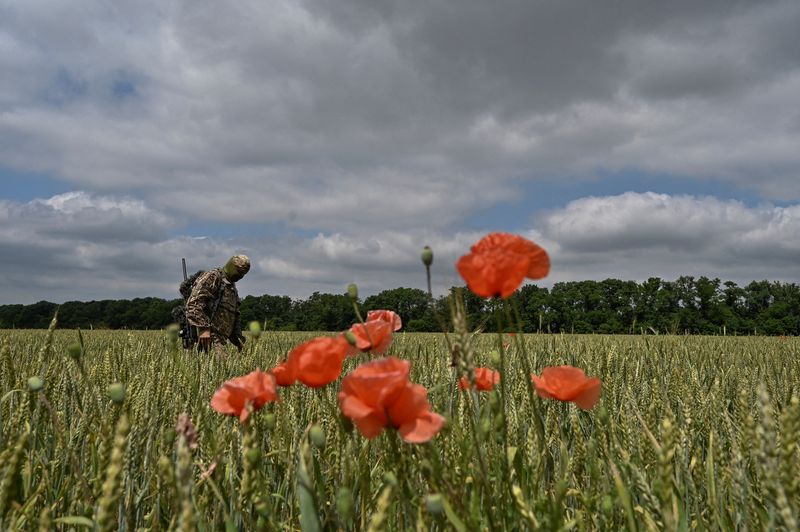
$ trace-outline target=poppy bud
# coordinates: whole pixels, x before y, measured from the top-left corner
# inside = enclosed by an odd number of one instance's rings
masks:
[[[430,246],[425,245],[421,254],[421,259],[423,263],[426,267],[431,265],[433,260],[433,252]]]
[[[356,346],[357,342],[357,339],[355,335],[349,330],[342,333],[343,336],[348,342],[351,346]]]
[[[492,423],[490,419],[486,418],[485,418],[481,420],[480,427],[480,431],[482,435],[487,435],[491,432],[492,428]]]
[[[164,441],[167,442],[172,442],[176,439],[177,434],[175,430],[171,428],[168,428],[164,433]]]
[[[604,513],[609,514],[613,511],[614,507],[614,502],[612,496],[606,495],[602,498],[601,507]]]
[[[270,430],[274,429],[276,425],[276,418],[275,414],[271,413],[267,413],[264,417],[264,423],[266,428]]]
[[[172,343],[176,343],[178,339],[180,330],[180,326],[174,323],[167,326],[166,331],[166,335],[168,340]]]
[[[259,338],[262,332],[262,330],[260,322],[254,320],[249,323],[249,331],[253,338]]]
[[[121,404],[124,402],[126,394],[124,384],[120,383],[113,383],[108,386],[107,392],[111,400],[116,404]]]
[[[337,513],[341,521],[346,522],[351,520],[354,504],[353,495],[350,489],[345,487],[343,487],[338,489],[336,497],[336,503]]]
[[[444,498],[441,494],[437,493],[427,495],[425,499],[426,508],[429,513],[436,516],[440,516],[444,514]]]
[[[492,365],[497,366],[499,365],[501,361],[500,354],[497,350],[492,350],[489,354]]]
[[[493,391],[489,394],[488,399],[488,401],[491,409],[493,410],[498,408],[500,404],[500,397],[499,392],[495,391]]]
[[[72,359],[77,360],[82,356],[82,348],[79,342],[75,342],[70,344],[67,348],[67,353]]]
[[[27,379],[27,388],[32,392],[36,392],[40,391],[43,387],[43,381],[39,376],[34,376]]]
[[[357,301],[358,297],[358,289],[356,284],[354,283],[350,283],[347,288],[348,295],[351,300],[353,301]]]
[[[245,453],[245,457],[248,463],[253,464],[258,464],[261,456],[261,452],[259,448],[254,447],[246,450]]]
[[[598,415],[598,419],[603,423],[607,423],[609,419],[609,415],[608,411],[605,407],[601,405],[598,409],[597,413]]]
[[[383,476],[383,480],[385,484],[393,486],[397,486],[398,482],[396,475],[392,472],[390,471],[386,471]]]
[[[324,449],[326,442],[326,436],[324,431],[322,427],[318,425],[313,425],[309,432],[309,436],[311,441],[313,445],[319,449]]]

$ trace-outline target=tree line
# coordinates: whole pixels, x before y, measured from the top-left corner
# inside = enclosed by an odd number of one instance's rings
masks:
[[[510,312],[520,320],[524,332],[629,334],[654,333],[663,334],[800,335],[800,286],[794,283],[754,281],[744,286],[715,278],[683,276],[672,282],[653,277],[643,282],[617,280],[561,282],[549,289],[530,284],[523,286],[508,299]],[[183,301],[148,297],[130,300],[72,301],[59,305],[44,301],[29,305],[0,305],[0,328],[46,328],[57,309],[60,328],[159,329],[173,322],[171,310]],[[357,319],[348,294],[329,294],[316,292],[303,301],[277,295],[245,296],[241,304],[242,322],[260,321],[266,330],[305,331],[336,331],[348,329]],[[358,301],[361,310],[392,309],[402,317],[405,330],[412,332],[438,332],[449,323],[450,294],[432,299],[421,289],[396,287]],[[491,332],[498,328],[497,313],[506,311],[501,300],[479,298],[465,289],[453,288],[451,294],[458,291],[464,299],[471,327]]]

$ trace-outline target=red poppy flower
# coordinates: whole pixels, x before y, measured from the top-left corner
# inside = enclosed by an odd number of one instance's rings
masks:
[[[213,409],[222,414],[238,416],[241,423],[245,423],[249,415],[248,405],[252,406],[252,411],[257,411],[267,403],[277,399],[275,379],[271,373],[264,373],[257,369],[249,374],[226,381],[214,394],[210,403]]]
[[[367,321],[381,320],[390,323],[394,332],[399,331],[402,327],[402,321],[400,316],[392,310],[373,310],[368,312],[367,317]]]
[[[293,385],[296,382],[297,378],[293,369],[289,364],[287,360],[282,362],[270,370],[274,377],[278,386],[285,387]]]
[[[573,402],[582,409],[586,410],[590,409],[598,402],[601,391],[601,381],[597,378],[588,378],[582,369],[570,366],[545,367],[540,377],[532,374],[531,377],[539,396],[543,398],[550,398],[564,401]]]
[[[389,424],[397,429],[403,440],[409,443],[424,443],[433,438],[444,425],[444,418],[440,415],[430,411],[430,405],[427,399],[427,390],[424,386],[407,382],[395,401],[388,407],[388,414]]]
[[[418,443],[430,440],[443,426],[444,418],[430,411],[430,406],[427,400],[427,391],[423,386],[413,384],[408,381],[410,362],[392,357],[364,363],[343,379],[342,388],[338,395],[340,406],[344,415],[351,419],[362,434],[369,439],[376,437],[387,426],[397,428],[405,442]]]
[[[338,379],[342,370],[342,365],[350,347],[345,337],[340,336],[336,337],[316,337],[295,347],[290,352],[287,359],[287,371],[298,380],[310,387],[322,387]]]
[[[497,371],[484,367],[480,367],[474,369],[475,379],[475,388],[480,391],[491,391],[496,384],[500,382],[500,375]],[[468,377],[464,376],[459,381],[459,389],[463,390],[468,389],[470,385]]]
[[[392,327],[391,323],[381,320],[368,321],[363,324],[359,323],[352,326],[350,330],[354,335],[356,339],[356,347],[363,352],[370,352],[374,354],[383,354],[387,351],[392,340]]]
[[[488,234],[472,247],[470,253],[461,257],[455,265],[472,292],[482,297],[498,297],[507,298],[517,289],[525,278],[538,279],[545,277],[549,273],[550,264],[548,254],[535,243],[516,235],[495,232]]]

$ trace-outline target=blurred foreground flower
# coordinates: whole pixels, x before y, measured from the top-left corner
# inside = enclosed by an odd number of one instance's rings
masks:
[[[479,367],[474,370],[475,380],[475,388],[480,391],[491,391],[495,385],[500,382],[500,373],[489,368],[483,367]],[[464,376],[459,381],[459,389],[464,390],[469,389],[470,385],[468,377]]]
[[[361,365],[343,379],[342,388],[338,395],[339,404],[344,415],[352,420],[361,433],[369,440],[379,435],[385,427],[396,428],[404,441],[411,443],[420,443],[428,441],[435,436],[444,424],[444,418],[438,414],[430,412],[426,387],[409,382],[410,362],[392,357],[371,361]]]
[[[214,394],[211,400],[211,406],[217,412],[228,415],[238,416],[241,423],[245,423],[249,415],[248,405],[255,411],[261,409],[265,404],[278,398],[276,389],[275,380],[272,374],[262,372],[258,369],[246,375],[226,381]]]
[[[278,386],[284,387],[293,385],[298,380],[293,369],[289,364],[288,360],[285,360],[270,370],[274,377]]]
[[[472,292],[482,297],[496,297],[507,298],[520,286],[524,278],[541,279],[549,273],[550,263],[548,255],[541,247],[529,240],[514,234],[494,232],[487,235],[471,247],[471,252],[461,257],[455,265]]]
[[[560,401],[573,402],[582,409],[587,410],[595,406],[599,399],[601,391],[601,379],[587,377],[582,369],[571,366],[559,366],[557,367],[547,367],[542,370],[541,376],[531,375],[532,380],[540,397],[556,399]]]

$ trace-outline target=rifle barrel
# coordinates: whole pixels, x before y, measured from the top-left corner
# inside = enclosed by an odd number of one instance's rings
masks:
[[[186,262],[185,258],[181,258],[182,262],[183,278],[185,280],[187,280],[187,275]]]

